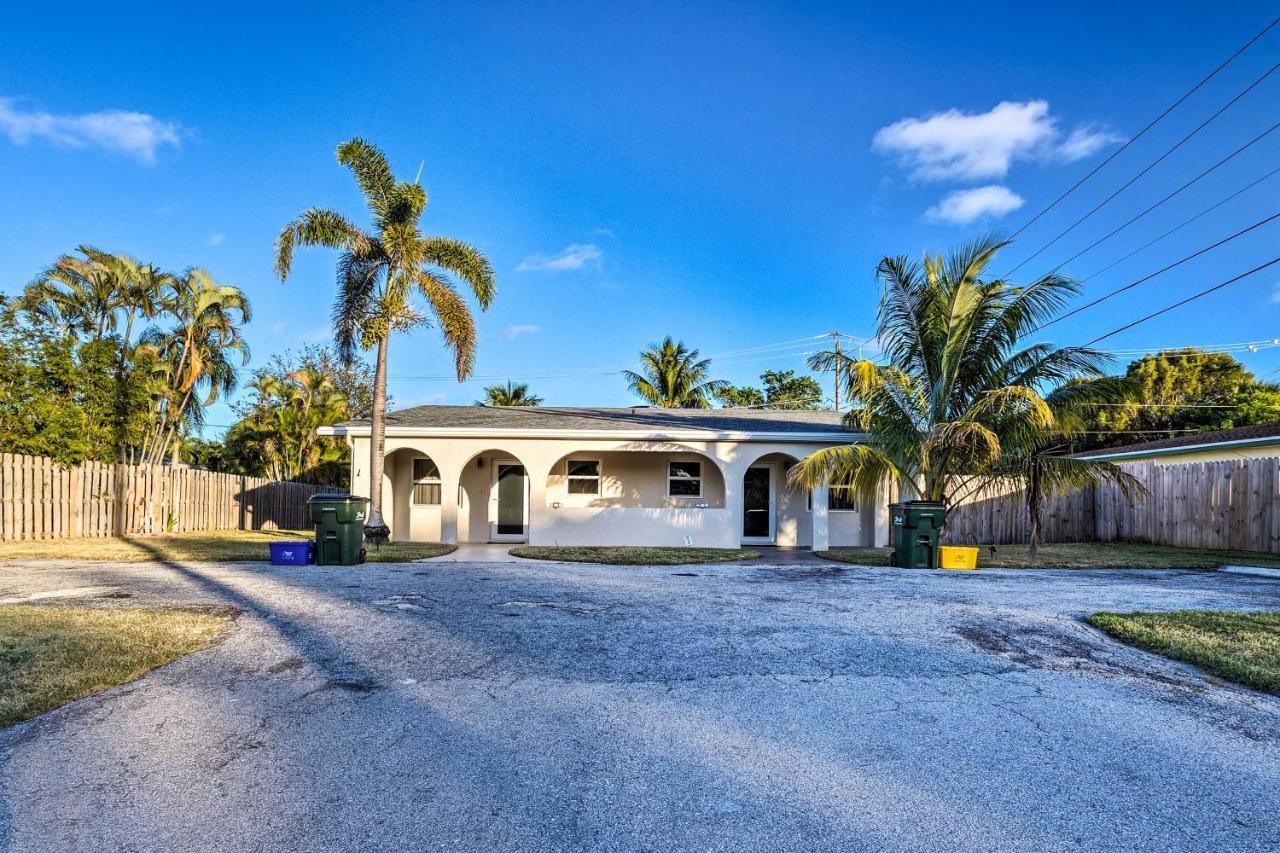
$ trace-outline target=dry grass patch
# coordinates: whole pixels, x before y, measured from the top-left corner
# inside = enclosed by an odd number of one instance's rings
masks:
[[[567,562],[581,562],[620,565],[678,565],[723,562],[756,558],[760,556],[758,552],[746,549],[726,549],[683,547],[639,547],[611,546],[589,547],[517,546],[508,551],[514,556],[533,559]]]
[[[235,612],[216,608],[184,609],[57,607],[17,605],[0,607],[0,726],[7,726],[116,685],[132,681],[152,669],[216,643]]]
[[[117,538],[85,538],[5,542],[0,544],[0,560],[59,559],[95,561],[141,562],[155,560],[237,562],[268,561],[268,542],[286,540],[312,540],[315,534],[309,530],[225,530],[128,536]],[[436,543],[392,542],[383,545],[380,550],[368,549],[369,560],[373,562],[404,562],[451,553],[457,546]]]
[[[1125,614],[1104,612],[1088,617],[1087,621],[1122,642],[1197,666],[1217,676],[1269,693],[1280,694],[1280,612],[1177,611],[1164,613],[1134,612]]]
[[[1251,552],[1204,549],[1192,549],[1124,542],[1102,543],[1067,543],[1042,546],[1035,560],[1031,560],[1028,547],[1024,545],[985,546],[980,549],[978,564],[980,568],[1046,568],[1087,569],[1110,568],[1137,569],[1216,569],[1223,565],[1234,564],[1280,567],[1280,555]],[[823,558],[842,562],[875,566],[887,566],[890,552],[888,548],[838,548],[817,553]]]

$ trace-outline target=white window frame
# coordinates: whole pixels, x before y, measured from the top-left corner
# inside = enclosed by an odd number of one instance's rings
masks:
[[[856,495],[853,495],[855,506],[847,508],[835,508],[832,498],[834,494],[839,493],[828,486],[828,495],[827,499],[828,507],[828,512],[849,513],[857,513],[861,510],[856,504],[857,500]],[[843,493],[845,495],[851,495],[846,489]]]
[[[596,458],[572,458],[565,461],[565,493],[569,496],[599,497],[601,495],[603,467],[601,459]],[[575,463],[593,463],[596,467],[596,475],[576,475],[570,473],[570,466]],[[574,481],[588,481],[595,480],[595,490],[591,492],[580,492],[570,491],[569,484]]]
[[[703,495],[703,460],[668,460],[667,464],[668,468],[666,479],[667,498],[686,499],[700,499]],[[696,478],[672,477],[672,466],[677,464],[692,464],[698,466],[698,474]],[[696,482],[698,489],[697,494],[673,494],[671,490],[672,481],[683,482]]]
[[[440,506],[443,502],[443,487],[438,464],[431,457],[423,455],[411,458],[411,492],[410,506]],[[418,485],[436,485],[439,498],[435,503],[417,501]],[[436,468],[435,476],[420,478],[414,477],[413,467],[416,466],[416,462],[421,460],[428,461]]]

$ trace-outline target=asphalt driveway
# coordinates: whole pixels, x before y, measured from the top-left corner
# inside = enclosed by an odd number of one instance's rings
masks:
[[[1280,609],[1280,581],[1187,572],[1026,572],[934,573],[824,566],[614,567],[547,564],[421,564],[297,570],[226,564],[41,564],[0,566],[0,600],[131,602],[229,603],[244,610],[226,643],[0,734],[0,841],[13,851],[200,850],[1276,850],[1280,843],[1280,701],[1209,681],[1192,669],[1113,644],[1078,620],[1096,609],[1210,608]]]

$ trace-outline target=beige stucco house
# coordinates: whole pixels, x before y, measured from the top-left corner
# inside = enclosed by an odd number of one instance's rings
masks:
[[[1273,457],[1280,456],[1280,422],[1202,432],[1097,450],[1079,454],[1081,458],[1110,461],[1115,463],[1150,461],[1159,464],[1173,464]]]
[[[815,548],[885,544],[888,537],[887,495],[866,504],[825,488],[804,491],[787,483],[787,472],[799,459],[820,448],[855,442],[859,436],[843,430],[835,412],[597,408],[423,406],[389,413],[386,428],[383,512],[394,539],[415,541],[527,543],[537,545],[643,545],[725,547],[752,544]],[[352,447],[352,493],[369,494],[369,423],[353,422],[323,429],[322,433],[345,437]]]

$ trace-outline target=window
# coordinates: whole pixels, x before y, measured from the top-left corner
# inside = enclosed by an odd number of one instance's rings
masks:
[[[567,490],[568,494],[595,495],[600,495],[600,462],[596,460],[569,460],[566,464]]]
[[[685,461],[673,461],[669,463],[668,480],[668,495],[674,497],[700,497],[702,493],[701,462]]]
[[[412,504],[417,505],[439,505],[441,501],[441,482],[438,468],[434,461],[426,457],[414,458],[412,471],[413,481]]]
[[[845,488],[828,488],[828,511],[851,511],[856,512],[860,509],[856,494],[853,490]]]

